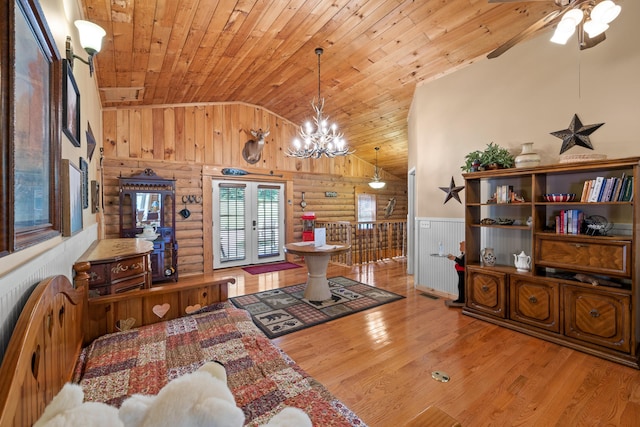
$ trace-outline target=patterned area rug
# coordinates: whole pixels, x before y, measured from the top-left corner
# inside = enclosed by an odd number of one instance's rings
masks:
[[[317,302],[311,302],[303,298],[304,291],[306,284],[302,284],[241,296],[229,298],[233,304],[250,312],[254,323],[271,339],[312,326],[400,299],[405,298],[403,296],[350,279],[341,276],[328,279],[332,297],[329,301]]]

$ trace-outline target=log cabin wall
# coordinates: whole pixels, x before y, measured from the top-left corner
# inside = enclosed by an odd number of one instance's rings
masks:
[[[226,167],[240,168],[252,173],[235,179],[284,182],[286,199],[286,241],[300,240],[302,231],[301,216],[303,211],[300,205],[302,191],[307,202],[306,212],[314,212],[320,221],[355,221],[357,193],[376,194],[378,218],[383,220],[386,206],[390,198],[396,197],[396,206],[390,219],[406,219],[407,211],[406,180],[381,173],[388,186],[381,190],[372,190],[367,184],[374,172],[374,166],[353,155],[331,159],[299,159],[287,157],[285,153],[298,129],[296,125],[260,107],[237,103],[216,103],[211,104],[157,106],[110,109],[103,110],[103,136],[102,187],[104,202],[101,237],[112,238],[119,237],[119,211],[118,178],[137,174],[149,167],[162,177],[176,179],[176,210],[183,209],[182,195],[202,196],[202,203],[186,205],[192,214],[187,220],[178,215],[176,221],[176,234],[179,245],[178,268],[181,276],[211,271],[213,263],[211,227],[212,209],[211,179],[223,177],[221,170]],[[253,139],[250,129],[270,130],[259,163],[250,164],[243,159],[242,150],[246,141]],[[253,173],[271,174],[275,176],[253,175]]]

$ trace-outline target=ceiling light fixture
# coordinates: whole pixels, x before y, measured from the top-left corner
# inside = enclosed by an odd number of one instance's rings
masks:
[[[386,184],[383,180],[382,182],[379,174],[378,163],[378,152],[380,148],[381,147],[375,147],[376,155],[374,174],[374,175],[371,182],[369,182],[369,186],[374,189],[379,189],[384,188]]]
[[[580,42],[581,48],[585,45],[584,34],[586,32],[590,40],[602,35],[609,28],[609,24],[620,14],[621,6],[617,5],[611,0],[605,0],[596,4],[594,0],[590,0],[579,4],[574,8],[566,12],[558,24],[550,41],[559,44],[566,44],[569,39],[575,32],[577,26],[579,29]],[[605,39],[603,35],[602,39],[591,44],[592,46]]]
[[[305,158],[321,158],[323,155],[330,158],[352,154],[347,145],[342,133],[337,131],[337,125],[334,123],[329,126],[328,117],[323,117],[324,100],[320,95],[320,57],[323,52],[323,48],[316,48],[315,52],[318,58],[318,101],[316,105],[314,98],[311,104],[315,112],[314,123],[315,121],[315,129],[311,122],[307,121],[304,126],[300,126],[299,131],[299,138],[295,138],[293,142],[293,148],[289,148],[286,154],[290,157]]]
[[[71,37],[67,35],[66,44],[66,58],[69,62],[72,69],[73,69],[74,59],[78,59],[89,66],[90,76],[92,76],[94,70],[93,57],[101,50],[103,38],[106,34],[105,30],[96,24],[88,21],[80,20],[76,20],[74,23],[78,30],[81,45],[89,55],[88,60],[86,60],[74,54],[73,50]]]

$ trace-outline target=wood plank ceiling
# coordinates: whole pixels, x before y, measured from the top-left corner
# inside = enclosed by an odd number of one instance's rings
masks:
[[[325,48],[321,60],[321,94],[326,100],[325,113],[339,124],[356,156],[374,164],[376,146],[380,146],[379,166],[387,172],[404,179],[407,172],[407,116],[416,85],[439,77],[481,59],[489,52],[556,8],[553,1],[490,3],[486,0],[89,0],[81,0],[86,19],[96,23],[107,31],[102,50],[95,58],[97,83],[101,91],[102,106],[169,104],[234,101],[259,105],[295,123],[302,123],[312,116],[311,101],[318,94],[316,46]],[[141,100],[133,101],[126,98],[129,92],[141,94]]]

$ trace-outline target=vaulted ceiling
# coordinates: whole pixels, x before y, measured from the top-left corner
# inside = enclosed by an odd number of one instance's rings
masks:
[[[498,4],[481,0],[82,0],[85,18],[96,23],[107,31],[102,50],[96,57],[96,77],[103,106],[167,104],[234,101],[259,105],[295,123],[302,123],[312,116],[311,101],[318,93],[316,46],[325,48],[321,60],[321,94],[326,100],[325,113],[338,123],[357,156],[371,163],[375,161],[375,147],[380,145],[379,166],[389,173],[404,178],[407,172],[407,116],[416,84],[437,78],[485,57],[492,50],[557,8],[553,1],[527,1]]]

